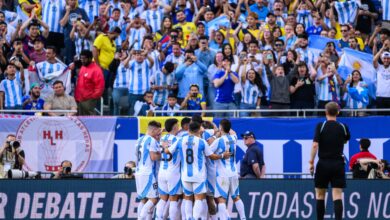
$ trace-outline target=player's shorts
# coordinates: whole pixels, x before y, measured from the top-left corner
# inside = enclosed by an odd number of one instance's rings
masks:
[[[208,172],[207,174],[207,178],[206,182],[207,186],[207,194],[210,195],[214,195],[215,191],[216,183],[216,173],[213,174]]]
[[[176,195],[180,195],[182,194],[181,179],[180,173],[176,174],[167,175],[165,172],[164,174],[160,173],[162,174],[158,176],[158,193],[161,195],[168,195],[172,196]]]
[[[239,196],[239,183],[238,176],[235,176],[231,177],[217,177],[216,179],[216,183],[215,198],[223,197],[224,199],[228,199],[228,197],[229,193],[233,200],[234,199],[238,196]]]
[[[158,187],[155,176],[152,174],[150,175],[135,175],[136,184],[136,188],[138,196],[138,199],[152,198],[156,198],[158,197],[158,193],[157,191]]]
[[[194,195],[202,194],[207,192],[206,182],[190,182],[182,181],[183,191],[186,196],[190,196],[196,194]]]
[[[315,177],[314,176],[315,182],[315,187],[318,188],[328,188],[329,183],[331,183],[331,187],[334,188],[346,188],[345,165],[343,160],[329,159],[320,159],[317,164],[316,168]]]

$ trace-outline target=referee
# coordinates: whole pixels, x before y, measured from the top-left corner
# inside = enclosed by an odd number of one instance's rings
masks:
[[[319,123],[316,127],[309,163],[310,167],[310,172],[314,173],[314,160],[318,150],[319,160],[316,167],[315,178],[314,176],[316,196],[317,220],[323,220],[325,212],[325,194],[329,183],[331,183],[334,209],[336,220],[341,220],[343,211],[342,196],[342,190],[346,187],[345,168],[345,163],[343,153],[344,144],[350,139],[350,135],[348,127],[341,123],[336,121],[336,118],[339,113],[339,107],[337,103],[333,102],[330,102],[325,105],[327,121]]]

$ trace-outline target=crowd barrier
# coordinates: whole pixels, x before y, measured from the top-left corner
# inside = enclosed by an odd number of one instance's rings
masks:
[[[135,180],[120,180],[100,179],[98,180],[0,180],[0,219],[136,219],[138,202],[135,190]],[[240,194],[244,203],[247,219],[315,219],[315,197],[313,187],[313,180],[240,180]],[[387,181],[375,180],[348,180],[346,189],[343,195],[344,203],[344,219],[390,219],[390,189]],[[326,212],[325,219],[332,219],[333,209],[329,192],[326,197]],[[230,198],[228,208],[232,219],[237,219],[238,215]]]
[[[0,115],[0,142],[4,141],[7,134],[16,134],[26,154],[26,170],[51,172],[57,170],[61,161],[66,159],[72,161],[74,171],[81,172],[109,172],[122,171],[125,163],[131,160],[136,161],[136,141],[138,137],[146,132],[147,123],[151,120],[157,120],[163,123],[168,117],[141,117],[137,118],[103,117],[32,117],[17,115]],[[236,119],[231,119],[233,129],[239,134],[249,130],[253,131],[264,153],[264,158],[268,173],[308,173],[308,162],[315,128],[318,123],[324,122],[325,118],[299,119],[295,118],[273,119],[260,118],[246,119]],[[347,159],[359,151],[359,138],[370,138],[372,143],[370,151],[379,158],[390,160],[390,117],[377,117],[340,118],[340,121],[348,125],[351,132],[351,140],[345,145],[344,152]],[[247,149],[239,135],[236,157],[238,166]],[[206,118],[218,124],[220,119],[216,118]]]

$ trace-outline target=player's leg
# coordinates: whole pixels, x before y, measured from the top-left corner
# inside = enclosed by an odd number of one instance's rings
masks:
[[[137,211],[137,215],[138,219],[141,219],[141,212],[144,206],[147,201],[147,199],[141,199],[138,205]]]
[[[229,178],[223,177],[218,177],[216,178],[216,182],[215,197],[217,198],[218,202],[218,213],[217,215],[219,219],[228,219],[229,216],[227,211],[226,202],[228,197],[229,189]]]
[[[326,188],[315,188],[316,196],[316,204],[317,216],[317,220],[322,220],[324,219],[325,209],[325,198]]]
[[[245,210],[244,205],[239,195],[239,181],[237,176],[235,177],[231,177],[230,180],[230,184],[229,191],[233,200],[240,217],[241,220],[246,220]]]
[[[182,185],[184,194],[183,200],[185,212],[185,219],[188,220],[186,219],[192,220],[193,216],[193,195],[193,183],[184,181],[182,181]]]
[[[193,213],[193,217],[196,219],[202,219],[202,220],[207,218],[207,207],[206,197],[206,193],[207,191],[206,186],[206,182],[203,182],[199,183],[194,183],[194,199],[195,197],[194,208],[195,212]]]
[[[149,219],[151,218],[153,214],[154,208],[158,201],[158,188],[156,179],[153,174],[149,176],[144,176],[148,178],[147,183],[144,189],[143,194],[147,196],[145,197],[149,199],[148,200],[143,207],[141,213],[141,218],[145,218]]]
[[[169,202],[169,206],[168,210],[170,218],[171,220],[179,219],[180,214],[179,213],[179,208],[178,203],[179,195],[183,194],[182,193],[182,189],[181,185],[180,174],[175,174],[177,175],[170,175],[168,179]]]
[[[216,205],[214,201],[214,196],[210,195],[207,195],[206,198],[207,205],[209,214],[210,214],[210,217],[212,220],[217,219],[216,213],[217,215],[217,210]]]
[[[332,195],[334,208],[335,218],[337,220],[341,220],[342,218],[343,209],[342,196],[343,189],[341,188],[332,188]]]
[[[167,180],[163,175],[159,175],[158,180],[158,190],[160,199],[156,207],[156,219],[158,220],[163,219],[164,211],[165,206],[169,197],[168,181]]]
[[[140,199],[140,201],[138,205],[137,211],[137,215],[140,220],[141,218],[141,213],[144,206],[147,201],[147,200],[143,194],[143,189],[144,191],[145,185],[147,183],[142,182],[144,181],[141,175],[135,175],[136,186],[137,196],[138,194],[138,199]]]

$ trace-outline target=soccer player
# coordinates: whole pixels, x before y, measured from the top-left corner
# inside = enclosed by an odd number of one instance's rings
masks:
[[[156,172],[156,161],[161,158],[161,154],[158,141],[160,138],[161,132],[161,124],[155,121],[151,121],[148,125],[146,134],[137,140],[137,167],[135,175],[136,182],[136,186],[138,197],[141,201],[140,202],[137,210],[139,219],[152,219],[153,208],[157,203],[158,196],[157,191]]]
[[[177,150],[182,155],[181,168],[181,175],[184,194],[185,210],[186,219],[206,219],[207,215],[206,208],[207,204],[206,203],[206,164],[205,166],[206,157],[216,160],[223,158],[228,158],[232,155],[228,152],[224,152],[219,155],[212,153],[206,141],[200,138],[201,134],[201,125],[197,122],[191,122],[189,126],[189,135],[181,138],[174,144],[168,148],[165,148],[165,153],[169,153],[174,154]],[[193,212],[192,202],[195,198],[194,213]]]
[[[217,154],[220,154],[226,152],[230,152],[233,156],[216,161],[216,185],[215,196],[218,200],[218,215],[219,219],[228,219],[227,212],[226,203],[229,193],[232,198],[235,204],[239,214],[241,220],[246,219],[244,205],[239,195],[239,183],[235,157],[236,149],[237,137],[235,132],[231,128],[231,122],[226,119],[222,119],[220,123],[219,128],[221,133],[221,137],[217,138],[211,145],[211,151]]]
[[[191,118],[187,117],[184,117],[181,121],[181,130],[178,132],[177,137],[181,137],[188,136],[189,125],[191,121]]]
[[[167,203],[169,197],[169,215],[171,220],[178,219],[180,215],[178,203],[179,195],[182,194],[180,174],[180,156],[178,150],[173,154],[168,154],[163,152],[161,158],[160,167],[158,177],[158,191],[160,196],[160,200],[157,205],[156,210],[156,219],[164,219],[164,209]],[[177,140],[176,135],[179,131],[179,127],[178,120],[174,118],[170,118],[165,121],[165,129],[168,133],[161,138],[160,142],[161,146],[165,147],[169,147],[174,144]]]

